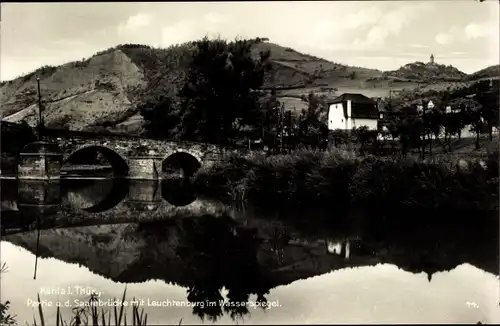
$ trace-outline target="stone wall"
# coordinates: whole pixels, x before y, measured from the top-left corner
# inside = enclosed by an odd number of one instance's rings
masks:
[[[157,180],[161,171],[161,158],[155,157],[147,158],[149,157],[132,157],[128,159],[129,169],[129,179],[152,180]]]
[[[18,165],[18,179],[31,179],[52,180],[56,180],[60,178],[60,173],[61,159],[60,155],[50,155],[45,153],[41,153],[37,155],[32,154],[28,155],[20,154],[20,161]]]
[[[197,158],[201,163],[205,160],[216,160],[220,159],[224,152],[220,147],[213,145],[189,142],[171,142],[149,139],[133,139],[107,138],[103,137],[99,139],[90,139],[82,137],[69,138],[69,139],[58,138],[47,140],[57,143],[64,154],[64,160],[79,149],[85,147],[93,146],[106,147],[126,158],[137,156],[148,156],[161,157],[165,159],[169,156],[177,152],[185,152],[190,154]]]

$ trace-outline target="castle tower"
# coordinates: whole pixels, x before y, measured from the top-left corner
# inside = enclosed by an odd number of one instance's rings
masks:
[[[430,64],[434,64],[434,56],[435,55],[431,54],[430,59]]]

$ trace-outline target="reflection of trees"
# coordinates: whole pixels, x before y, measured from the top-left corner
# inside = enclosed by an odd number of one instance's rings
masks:
[[[271,251],[276,255],[276,259],[279,265],[283,264],[284,256],[284,248],[288,243],[290,239],[290,237],[286,229],[281,230],[275,227],[273,236],[272,241],[272,247]]]
[[[216,217],[206,215],[196,218],[182,219],[175,224],[175,231],[168,231],[168,236],[158,230],[166,230],[164,222],[143,224],[140,229],[146,241],[153,246],[147,246],[148,250],[165,247],[162,243],[169,236],[172,244],[175,243],[174,256],[181,262],[183,273],[182,278],[188,285],[187,298],[193,305],[193,313],[197,315],[202,319],[207,318],[212,321],[216,320],[226,312],[234,319],[249,313],[248,308],[243,303],[247,303],[251,294],[256,294],[260,302],[266,302],[264,295],[267,291],[266,282],[261,274],[257,260],[258,241],[251,230],[238,227],[232,219],[226,216]],[[221,305],[223,298],[221,291],[224,287],[228,291],[226,304]],[[173,241],[172,237],[174,233],[178,238]]]
[[[367,226],[370,230],[364,237],[362,246],[377,254],[381,261],[396,265],[401,268],[414,273],[426,272],[430,277],[434,272],[450,270],[464,263],[468,263],[491,273],[499,275],[498,262],[499,250],[498,246],[499,234],[498,213],[458,212],[431,210],[418,210],[411,212],[393,212],[393,216],[387,216],[385,221],[372,222]]]
[[[436,272],[450,270],[464,263],[468,263],[488,272],[498,274],[498,215],[494,213],[489,216],[478,212],[424,211],[393,211],[391,215],[384,216],[373,211],[343,218],[329,213],[324,218],[311,212],[301,218],[292,218],[291,214],[269,215],[261,213],[245,220],[245,227],[228,216],[207,216],[171,219],[155,222],[131,224],[124,228],[114,226],[105,231],[94,228],[79,228],[44,232],[39,250],[39,257],[53,257],[69,262],[81,262],[95,272],[120,282],[142,282],[153,279],[160,279],[187,287],[187,299],[193,303],[205,303],[194,307],[192,312],[203,319],[216,320],[225,313],[236,319],[250,312],[247,307],[236,304],[247,300],[255,293],[260,301],[266,301],[265,295],[269,289],[301,279],[348,267],[372,265],[379,263],[392,264],[412,273],[426,272],[429,276]],[[349,257],[329,254],[324,242],[324,238],[341,243],[350,242]],[[7,240],[35,252],[37,236],[33,233],[8,237]],[[272,250],[286,252],[286,261],[280,266],[266,256]],[[225,298],[234,305],[220,306],[223,287],[228,292]],[[259,229],[260,236],[269,242],[262,243],[255,237],[255,228]],[[327,218],[337,221],[326,223]]]
[[[13,180],[5,179],[0,179],[0,192],[2,195],[2,201],[14,201],[18,199],[17,179],[11,179]]]

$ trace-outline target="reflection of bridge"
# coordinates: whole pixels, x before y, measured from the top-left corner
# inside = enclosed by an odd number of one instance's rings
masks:
[[[103,135],[87,132],[48,130],[44,132],[44,142],[36,142],[26,145],[21,154],[21,159],[19,167],[19,178],[32,179],[58,179],[61,167],[65,163],[79,162],[94,156],[98,153],[112,165],[115,177],[127,177],[131,179],[158,179],[162,171],[170,167],[182,170],[183,175],[191,175],[203,165],[209,165],[213,162],[219,160],[229,150],[215,145],[190,142],[176,142],[119,135]]]
[[[17,209],[2,212],[2,235],[12,234],[29,230],[38,227],[42,229],[95,225],[97,223],[110,224],[157,220],[184,215],[212,214],[221,209],[223,205],[199,199],[189,190],[189,184],[180,184],[173,180],[156,181],[115,179],[93,181],[90,185],[88,180],[76,182],[76,186],[80,183],[87,183],[82,189],[75,189],[75,182],[68,184],[64,182],[50,182],[22,180],[17,181],[18,193],[17,198],[8,198],[7,200],[16,202]]]

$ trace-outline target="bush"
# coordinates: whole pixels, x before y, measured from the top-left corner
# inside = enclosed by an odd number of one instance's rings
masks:
[[[479,162],[471,161],[465,166],[447,162],[428,162],[416,159],[404,158],[357,157],[347,152],[319,152],[302,150],[286,155],[267,156],[262,154],[231,155],[222,162],[211,167],[200,170],[194,177],[194,182],[200,194],[238,200],[257,202],[262,205],[275,205],[285,202],[290,205],[302,204],[306,203],[343,209],[352,206],[376,209],[381,211],[393,209],[404,210],[410,209],[465,210],[491,210],[498,206],[498,157],[491,155],[484,167]]]

